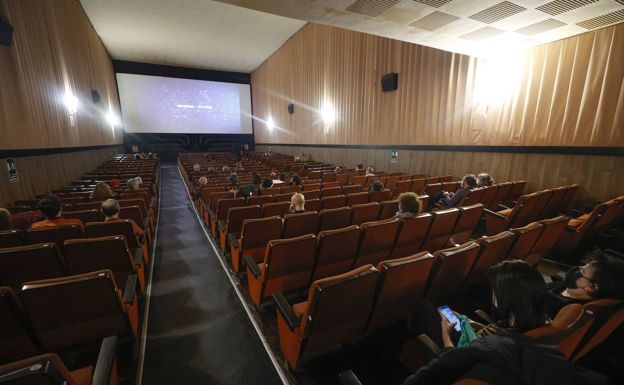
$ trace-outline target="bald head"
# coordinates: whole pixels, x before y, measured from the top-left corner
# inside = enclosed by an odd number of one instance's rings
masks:
[[[303,194],[299,193],[296,193],[292,195],[291,200],[291,207],[293,211],[302,211],[306,209],[304,207],[305,203],[305,198]]]
[[[114,199],[108,199],[104,201],[103,201],[101,205],[101,210],[103,214],[104,214],[106,218],[112,218],[116,217],[119,213],[120,209],[120,206],[118,201]]]

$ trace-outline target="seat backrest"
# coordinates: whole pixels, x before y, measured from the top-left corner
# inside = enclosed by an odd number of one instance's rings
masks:
[[[433,217],[431,226],[430,227],[426,238],[421,249],[421,250],[432,252],[441,249],[445,247],[452,233],[460,213],[460,211],[456,208],[451,208],[449,209],[432,212]]]
[[[0,366],[0,383],[14,385],[78,385],[82,384],[78,380],[67,368],[59,356],[53,353],[48,353],[25,358],[25,359]],[[91,377],[91,373],[88,378],[90,383]]]
[[[36,344],[29,330],[29,326],[24,312],[12,289],[8,287],[0,287],[0,326],[0,360],[0,364],[4,364],[13,361],[31,356],[40,353],[40,349]]]
[[[425,189],[425,193],[430,196],[430,197],[435,195],[441,191],[442,189],[442,184],[440,183],[429,183],[431,184],[426,184]]]
[[[319,232],[316,263],[313,280],[319,279],[344,273],[348,271],[352,268],[357,252],[361,232],[359,227],[354,225],[344,228]]]
[[[543,231],[544,226],[538,222],[533,222],[523,227],[510,229],[516,238],[512,246],[507,255],[507,259],[517,259],[524,260],[530,253],[530,252]]]
[[[240,207],[245,205],[245,198],[240,198],[224,199],[220,199],[217,204],[216,219],[219,221],[225,221],[228,215],[229,209],[236,207]]]
[[[376,202],[372,202],[370,203],[360,204],[356,204],[351,206],[351,216],[350,225],[360,225],[365,222],[375,221],[378,218],[381,206]]]
[[[19,290],[22,284],[29,281],[43,279],[60,277],[65,276],[65,268],[61,256],[55,243],[43,243],[38,244],[9,248],[0,248],[0,286],[8,286],[15,290]]]
[[[316,211],[309,211],[311,212],[297,213],[289,213],[284,215],[284,221],[282,238],[291,238],[301,236],[307,234],[316,234],[318,229],[319,215]]]
[[[461,244],[468,240],[475,229],[485,208],[483,204],[479,203],[469,206],[465,206],[458,208],[460,212],[459,218],[456,223],[451,236],[453,243]]]
[[[436,303],[437,303],[457,294],[464,281],[469,274],[475,262],[480,250],[480,245],[471,241],[458,246],[437,251],[433,254],[435,259],[426,293],[426,297]]]
[[[101,222],[96,222],[88,223],[85,227],[86,238],[95,238],[119,235],[119,236],[123,236],[129,248],[135,249],[142,246],[134,233],[131,223],[127,220],[119,220],[121,221]]]
[[[226,232],[229,233],[239,234],[242,229],[244,219],[253,219],[260,218],[262,213],[262,208],[258,205],[251,206],[235,207],[229,209],[227,218],[226,227]]]
[[[67,226],[55,228],[30,229],[26,232],[28,240],[30,244],[49,243],[56,243],[57,247],[62,251],[63,242],[68,239],[74,239],[83,237],[84,235],[81,228],[75,224],[70,226]]]
[[[393,193],[393,197],[396,198],[402,193],[410,191],[411,186],[412,184],[412,180],[410,179],[406,179],[408,180],[400,180],[397,182]]]
[[[25,234],[23,230],[7,230],[5,231],[0,231],[0,248],[11,247],[16,247],[21,246],[25,244]]]
[[[321,204],[320,199],[316,198],[317,199],[306,199],[305,206],[306,209],[310,211],[317,211],[317,212],[321,210]]]
[[[503,260],[507,255],[515,239],[514,234],[509,231],[505,231],[496,235],[479,238],[476,242],[480,245],[480,250],[475,263],[463,284],[462,291],[469,288],[474,285],[479,285],[486,282],[486,274],[488,269]]]
[[[262,207],[262,217],[282,216],[288,213],[290,209],[290,202],[277,202],[273,203],[265,203]]]
[[[103,219],[102,216],[98,210],[93,209],[91,210],[73,211],[63,212],[63,217],[70,219],[79,219],[84,223],[101,221]]]
[[[543,220],[539,222],[544,227],[539,237],[534,244],[529,253],[525,258],[525,262],[535,267],[548,253],[555,245],[565,229],[568,222],[568,218],[564,216],[560,216],[551,219]]]
[[[254,254],[260,254],[264,255],[265,248],[269,241],[280,238],[282,229],[282,219],[278,216],[254,219],[245,219],[243,222],[240,241],[241,247],[241,252],[243,255]],[[298,214],[287,214],[290,215],[300,215]]]
[[[260,190],[259,194],[262,196],[271,196],[276,195],[281,193],[281,191],[279,188],[275,187],[267,189],[261,190]]]
[[[366,182],[367,177],[364,175],[357,175],[353,177],[351,185],[357,185],[364,186]]]
[[[306,287],[310,284],[314,267],[316,255],[316,248],[317,240],[315,234],[309,234],[298,237],[285,239],[271,240],[267,245],[265,256],[263,263],[264,267],[262,271],[261,280],[263,283],[263,289],[261,294],[261,298],[266,298],[277,292],[287,292],[296,289]]]
[[[368,203],[369,199],[369,193],[367,192],[360,192],[356,193],[352,193],[347,195],[346,194],[347,200],[346,206],[352,206],[357,204],[361,204]]]
[[[428,207],[430,198],[429,195],[425,194],[421,194],[423,195],[419,195],[418,198],[421,202],[424,211]]]
[[[571,203],[573,201],[577,191],[578,191],[580,187],[577,183],[572,185],[566,186],[566,192],[564,196],[562,198],[559,204],[558,208],[558,212],[565,212]]]
[[[267,196],[252,196],[248,197],[247,201],[247,205],[258,205],[262,206],[264,204],[268,203],[272,203],[274,202],[274,198],[271,194]]]
[[[215,213],[216,213],[217,207],[218,202],[223,199],[234,199],[235,196],[233,192],[228,191],[226,192],[214,192],[209,194],[209,209]]]
[[[357,255],[354,266],[356,267],[368,264],[375,265],[384,260],[389,259],[401,222],[398,218],[393,218],[385,220],[364,223],[360,226],[362,233]]]
[[[320,218],[319,223],[319,231],[331,230],[345,227],[349,226],[351,211],[350,207],[339,207],[341,208],[325,209],[321,210],[319,214]]]
[[[104,270],[68,277],[28,282],[23,285],[21,292],[21,297],[32,324],[34,331],[44,347],[48,350],[54,351],[100,340],[104,337],[125,334],[128,330],[128,326],[117,289],[111,271]]]
[[[319,190],[309,190],[311,191],[306,191],[302,192],[306,201],[314,199],[320,199],[321,191]]]
[[[378,202],[378,203],[391,199],[392,191],[388,189],[385,189],[381,191],[371,191],[369,194],[369,201],[372,202]]]
[[[275,202],[290,202],[290,201],[292,197],[293,193],[280,193],[282,194],[277,194],[273,195],[274,201]]]
[[[402,258],[413,255],[420,251],[429,229],[433,216],[428,213],[422,213],[417,216],[401,218],[402,223],[398,233],[397,237],[391,256],[392,259]]]
[[[333,209],[342,207],[346,206],[346,200],[347,202],[346,196],[342,195],[337,195],[339,196],[332,196],[321,198],[321,204],[323,209]]]
[[[483,196],[485,192],[485,188],[483,187],[478,187],[470,190],[464,199],[460,204],[460,206],[471,206],[481,202]]]
[[[460,182],[456,181],[450,181],[448,182],[442,182],[442,190],[448,192],[455,192],[460,188],[461,184]]]
[[[540,192],[536,192],[520,197],[517,202],[522,202],[522,198],[525,198],[523,204],[519,206],[518,205],[514,206],[514,212],[513,212],[509,222],[509,227],[515,227],[522,226],[526,225],[535,205],[540,197]]]
[[[301,186],[286,186],[282,188],[281,189],[281,193],[284,194],[289,194],[291,195],[298,192],[301,192]]]
[[[482,203],[486,209],[491,204],[499,189],[499,185],[497,184],[492,184],[494,185],[487,186],[483,186],[483,193],[478,203]]]
[[[513,181],[512,183],[512,187],[507,198],[506,198],[505,202],[509,202],[516,201],[523,193],[525,187],[527,183],[525,180],[520,180],[518,181]]]
[[[304,360],[309,357],[316,356],[332,348],[336,345],[350,340],[361,335],[371,312],[378,274],[377,270],[371,265],[366,265],[340,275],[317,280],[312,284],[309,290],[307,303],[302,316],[302,322],[300,327],[303,332],[301,345],[300,359]]]
[[[96,238],[87,238],[65,241],[64,248],[64,253],[68,275],[77,275],[99,270],[111,270],[115,277],[115,282],[120,286],[125,286],[125,281],[128,275],[133,273],[133,266],[132,255],[129,250],[124,237],[119,235]]]
[[[346,185],[342,186],[342,193],[346,195],[352,194],[359,193],[363,192],[362,187],[363,186],[357,185]]]
[[[99,210],[101,206],[101,200],[97,200],[99,201],[86,202],[82,203],[75,203],[74,206],[76,211],[95,210]]]
[[[142,215],[138,206],[129,206],[127,207],[121,207],[120,209],[119,218],[132,220],[140,227],[145,231],[144,220],[145,219]]]
[[[379,273],[375,305],[367,329],[370,331],[406,318],[412,311],[414,307],[424,295],[434,257],[426,251],[405,257],[383,261],[376,266]]]
[[[488,204],[487,208],[493,210],[497,210],[498,206],[503,203],[507,201],[510,193],[513,186],[513,182],[503,182],[498,185],[498,189],[495,195],[490,204]]]
[[[321,198],[334,196],[343,195],[343,192],[341,187],[332,187],[328,188],[325,188],[321,190]]]
[[[610,222],[619,209],[619,201],[615,200],[610,200],[604,203],[604,211],[602,215],[598,218],[592,230],[594,232],[598,232],[602,231],[606,227],[607,227]]]
[[[531,211],[525,220],[527,222],[532,222],[543,218],[544,210],[548,204],[553,194],[552,188],[547,190],[541,191],[538,198],[535,203]]]
[[[567,187],[557,187],[552,189],[552,194],[547,204],[544,208],[542,212],[542,218],[550,218],[554,215],[558,214],[557,210],[567,190]]]
[[[417,194],[422,194],[425,190],[425,178],[420,178],[416,179],[413,179],[409,191],[413,192]]]
[[[208,205],[210,201],[210,196],[212,193],[219,192],[224,192],[224,188],[222,187],[204,187],[201,191],[201,199],[206,203],[204,204]]]
[[[138,206],[140,210],[143,217],[143,218],[147,218],[149,214],[148,215],[147,207],[143,199],[138,198],[135,198],[131,199],[122,199],[118,201],[121,208],[122,207]]]
[[[391,218],[395,215],[398,210],[399,205],[399,201],[395,199],[395,200],[384,201],[380,203],[381,207],[379,217],[378,219],[381,220]]]

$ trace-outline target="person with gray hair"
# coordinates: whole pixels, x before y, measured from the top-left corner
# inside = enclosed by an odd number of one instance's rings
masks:
[[[140,186],[140,181],[136,178],[130,178],[127,182],[127,186],[129,191],[135,191],[139,190]]]
[[[118,201],[114,199],[108,199],[103,201],[101,205],[101,211],[105,218],[104,222],[110,222],[123,220],[119,216],[120,210],[120,206]],[[144,230],[139,226],[132,219],[128,219],[132,225],[133,231],[139,237],[144,235]]]

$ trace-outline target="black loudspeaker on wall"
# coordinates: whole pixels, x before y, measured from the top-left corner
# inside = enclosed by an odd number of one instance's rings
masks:
[[[381,79],[382,90],[385,92],[392,91],[396,90],[398,87],[398,73],[389,73],[384,75],[383,75]]]
[[[101,102],[101,97],[98,91],[96,90],[92,90],[91,93],[92,93],[92,97],[93,103],[98,104]]]
[[[0,14],[0,45],[9,46],[12,44],[13,27],[11,25],[8,20],[4,15]]]
[[[294,105],[293,103],[289,103],[288,106],[288,112],[289,114],[293,114],[294,112]]]

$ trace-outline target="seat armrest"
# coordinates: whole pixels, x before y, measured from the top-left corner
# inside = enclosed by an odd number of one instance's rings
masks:
[[[362,385],[361,383],[355,374],[352,370],[346,370],[346,371],[339,373],[340,385]]]
[[[442,349],[426,334],[422,334],[418,336],[418,340],[429,349],[431,353],[435,356],[439,355]]]
[[[137,266],[141,265],[141,264],[143,260],[143,248],[141,247],[135,249],[133,264]]]
[[[216,214],[215,211],[211,210],[209,210],[209,215],[211,220],[214,220],[216,218]]]
[[[143,219],[143,230],[146,231],[149,227],[149,225],[150,217],[145,217],[147,218]]]
[[[260,275],[260,271],[258,267],[256,262],[248,255],[243,256],[243,258],[246,264],[248,269],[253,275],[256,279]]]
[[[575,217],[578,217],[586,213],[586,212],[576,209],[571,209],[570,212],[571,215]]]
[[[124,291],[123,300],[124,304],[132,304],[134,300],[134,298],[137,288],[137,280],[138,278],[136,274],[131,274],[133,275],[129,275],[127,279],[126,284]]]
[[[218,220],[217,224],[218,226],[218,230],[220,231],[225,230],[226,225],[223,220]]]
[[[484,209],[484,213],[487,215],[485,216],[490,215],[496,217],[500,219],[505,219],[507,218],[503,215],[495,212],[488,209]]]
[[[138,236],[137,237],[139,244],[144,244],[146,240],[145,235],[146,234],[142,234],[144,235]]]
[[[202,207],[203,207],[204,211],[208,211],[209,209],[208,204],[207,204],[201,199],[199,200]]]
[[[495,323],[493,319],[491,318],[489,314],[484,311],[480,309],[477,309],[475,312],[476,316],[477,315],[489,324]]]
[[[155,197],[151,197],[150,201],[149,202],[148,207],[151,211],[155,204]]]
[[[118,338],[117,336],[111,336],[103,339],[93,373],[91,385],[107,385],[111,382],[110,378],[116,357],[117,342]]]
[[[238,239],[235,235],[234,233],[228,233],[228,239],[230,243],[230,244],[233,248],[238,249],[239,245],[238,243]]]
[[[295,314],[290,305],[287,301],[285,297],[282,293],[275,293],[272,295],[278,311],[282,316],[290,330],[292,331],[300,325],[300,320]]]
[[[502,204],[499,204],[498,208],[500,208],[504,210],[505,209],[510,209],[512,208]]]

